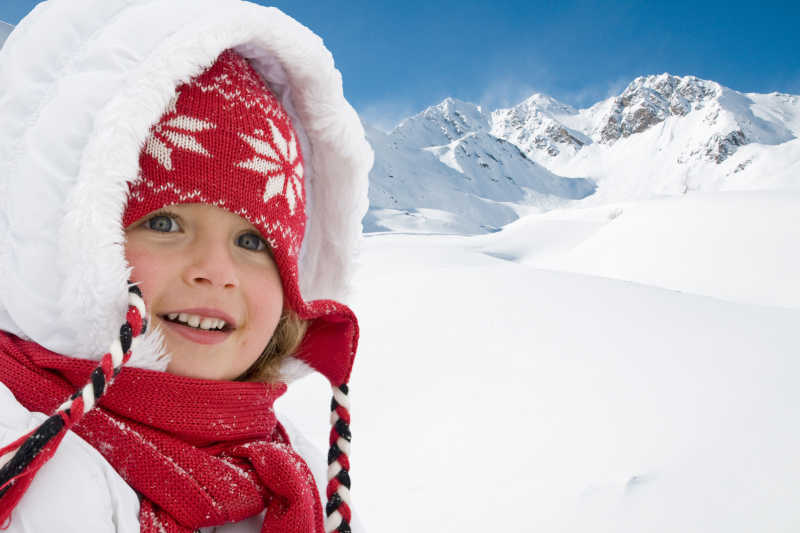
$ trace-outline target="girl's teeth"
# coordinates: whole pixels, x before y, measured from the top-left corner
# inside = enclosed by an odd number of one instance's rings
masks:
[[[176,320],[189,326],[206,330],[222,330],[226,325],[226,321],[219,319],[206,317],[202,317],[185,313],[170,313],[166,315],[170,320]]]

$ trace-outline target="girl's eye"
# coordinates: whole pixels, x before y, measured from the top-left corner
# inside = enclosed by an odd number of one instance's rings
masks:
[[[172,217],[168,215],[157,215],[147,220],[146,225],[149,229],[160,232],[177,232],[180,228],[176,220]]]
[[[266,250],[267,246],[263,238],[253,233],[246,233],[239,236],[237,240],[237,245],[252,251],[261,251]]]

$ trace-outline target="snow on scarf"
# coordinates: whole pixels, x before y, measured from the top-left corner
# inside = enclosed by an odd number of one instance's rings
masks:
[[[267,510],[261,533],[323,533],[322,506],[312,474],[303,460],[291,447],[285,432],[276,419],[272,408],[274,400],[285,392],[286,385],[200,380],[126,366],[95,409],[88,412],[73,430],[100,452],[141,498],[140,521],[142,533],[162,531],[169,533],[192,532],[198,528],[239,521]],[[10,388],[19,402],[29,410],[50,413],[78,387],[85,383],[96,362],[62,356],[0,330],[0,380]]]

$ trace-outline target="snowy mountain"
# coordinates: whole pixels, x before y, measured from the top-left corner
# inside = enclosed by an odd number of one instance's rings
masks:
[[[451,98],[447,98],[438,105],[430,107],[422,112],[401,122],[391,133],[392,139],[410,148],[421,148],[431,146],[447,144],[462,137],[468,133],[488,131],[490,127],[490,117],[484,114],[479,106]]]
[[[761,118],[756,110],[750,108],[756,103],[751,97],[724,87],[715,82],[699,79],[693,76],[678,77],[665,74],[636,78],[621,94],[579,111],[548,97],[537,94],[513,108],[495,111],[492,115],[492,131],[522,146],[528,152],[531,148],[516,140],[529,138],[533,132],[543,133],[542,123],[554,133],[541,136],[538,148],[555,157],[559,150],[544,149],[543,144],[567,144],[579,148],[593,142],[612,145],[617,141],[645,131],[673,117],[685,117],[701,111],[710,142],[703,156],[720,163],[740,146],[753,142],[765,144],[778,144],[793,138],[793,133],[781,121]],[[559,128],[570,131],[570,127],[578,131],[577,139],[569,139]]]
[[[580,131],[565,126],[566,118],[579,114],[573,108],[550,97],[536,93],[514,108],[496,110],[491,114],[492,134],[515,143],[528,153],[544,152],[551,157],[558,157],[564,150],[567,155],[573,155],[585,145],[593,141]]]
[[[375,163],[370,175],[370,209],[364,221],[364,231],[396,230],[455,233],[481,233],[501,226],[517,218],[516,211],[510,206],[485,200],[469,192],[476,184],[469,182],[463,174],[443,163],[430,151],[407,147],[383,132],[365,125],[367,136],[376,154]],[[520,195],[512,196],[501,190],[509,199],[520,200]]]
[[[480,233],[495,230],[532,210],[548,209],[592,194],[595,189],[594,182],[580,177],[565,178],[554,174],[528,157],[518,146],[489,132],[491,116],[483,113],[478,106],[452,99],[448,99],[402,122],[388,134],[366,125],[367,136],[377,156],[370,177],[370,211],[365,220],[365,231],[381,231],[385,230],[457,233]]]
[[[512,108],[487,112],[473,104],[449,99],[403,121],[387,135],[392,151],[376,149],[377,163],[372,175],[371,220],[377,221],[391,215],[392,223],[368,225],[368,231],[381,228],[458,233],[490,230],[511,217],[567,206],[589,206],[701,191],[800,189],[800,97],[795,95],[741,93],[714,82],[690,76],[680,77],[664,74],[636,78],[619,94],[579,111],[549,96],[536,93]],[[424,204],[397,189],[404,179],[423,179],[413,187],[423,190],[448,182],[447,190],[457,190],[446,197],[467,193],[474,208],[467,212],[428,193]],[[413,223],[398,214],[419,207],[435,210],[438,216],[452,221],[448,226],[417,213]],[[447,167],[429,165],[431,154]],[[391,205],[381,199],[381,195],[395,197]],[[402,152],[403,165],[392,158]],[[506,178],[507,186],[492,186]],[[574,177],[581,181],[563,181]]]
[[[800,100],[797,96],[781,94],[744,94],[709,81],[690,76],[680,77],[662,74],[637,78],[619,95],[578,111],[556,107],[550,102],[541,106],[526,101],[512,109],[494,112],[492,131],[513,141],[531,136],[534,132],[546,138],[535,145],[521,145],[528,155],[556,173],[567,176],[589,177],[598,183],[598,193],[588,203],[643,199],[662,194],[684,194],[692,190],[715,190],[797,188],[800,183],[792,168],[800,163],[800,145],[797,141]],[[564,136],[541,134],[541,115],[551,120],[550,129],[556,132],[559,125],[583,134],[588,141],[580,145],[570,144],[571,150],[564,150]],[[548,142],[562,148],[554,154],[543,148]]]

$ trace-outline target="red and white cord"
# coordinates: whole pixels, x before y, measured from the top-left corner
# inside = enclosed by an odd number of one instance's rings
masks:
[[[350,533],[351,513],[349,464],[351,436],[350,429],[350,410],[349,391],[347,383],[333,388],[333,396],[331,404],[331,428],[329,444],[327,498],[325,528],[326,533]]]

